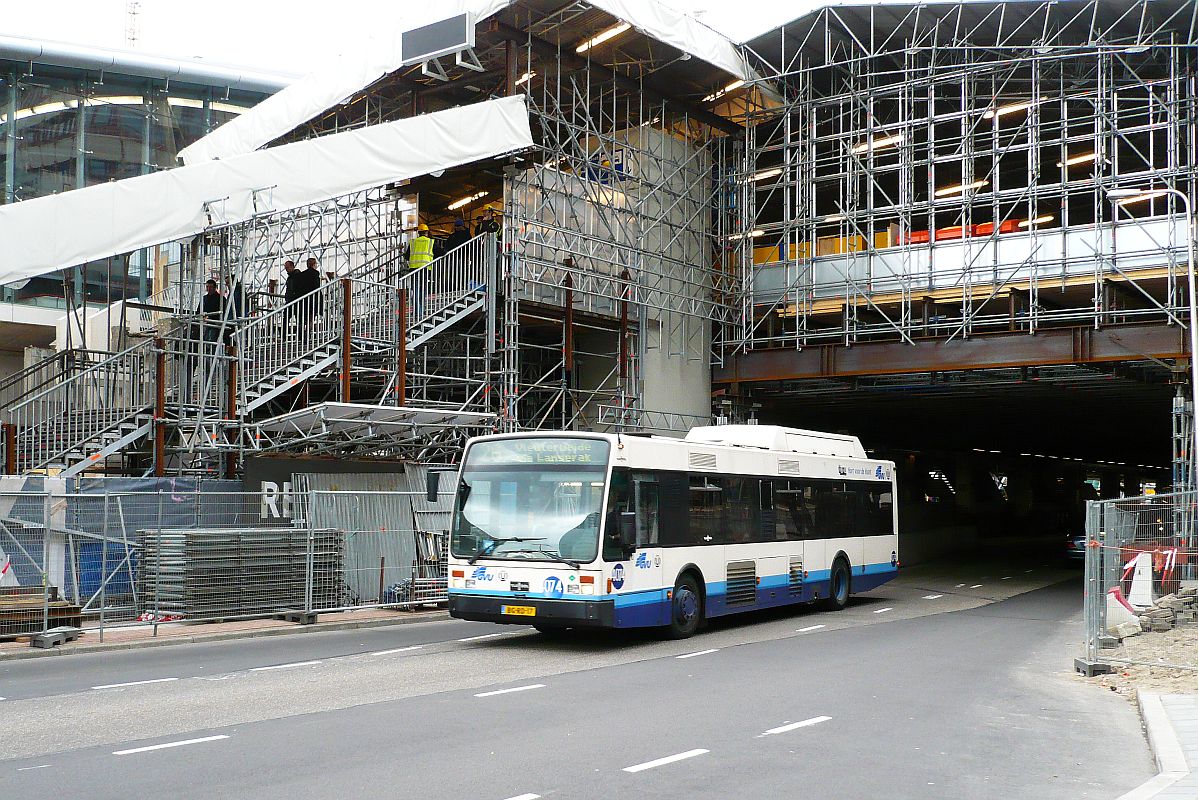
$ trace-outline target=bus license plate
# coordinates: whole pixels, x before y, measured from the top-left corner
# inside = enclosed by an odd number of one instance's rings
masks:
[[[536,616],[536,608],[529,606],[521,606],[503,605],[501,608],[501,614],[521,616]]]

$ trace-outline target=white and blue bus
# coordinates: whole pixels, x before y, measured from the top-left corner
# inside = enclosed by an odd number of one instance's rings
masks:
[[[894,463],[868,458],[857,437],[765,426],[729,426],[693,428],[684,439],[622,434],[532,433],[479,437],[468,442],[458,479],[450,543],[448,588],[450,615],[461,619],[532,625],[543,631],[588,627],[620,628],[662,626],[677,638],[690,636],[709,618],[755,609],[818,601],[835,610],[845,607],[851,594],[875,588],[895,576],[899,561]]]

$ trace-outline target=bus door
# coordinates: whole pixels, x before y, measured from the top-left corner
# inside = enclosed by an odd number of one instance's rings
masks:
[[[655,476],[634,474],[632,483],[637,542],[637,549],[629,565],[631,585],[637,589],[659,588],[663,585],[660,543],[660,486]]]

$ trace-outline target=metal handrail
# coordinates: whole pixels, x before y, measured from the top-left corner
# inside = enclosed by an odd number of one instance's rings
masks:
[[[245,398],[247,391],[282,373],[298,361],[339,340],[343,324],[343,291],[340,281],[326,281],[316,290],[246,322],[234,330],[232,338],[237,350],[239,398]]]
[[[147,340],[131,347],[28,397],[8,410],[5,419],[15,427],[17,445],[14,459],[18,473],[42,467],[150,408],[155,394],[154,362],[154,341]]]
[[[427,267],[400,275],[399,288],[407,289],[407,330],[411,331],[420,322],[436,314],[468,294],[485,291],[495,256],[496,234],[485,233],[477,236],[433,260]]]
[[[56,383],[113,355],[112,352],[74,348],[54,353],[0,380],[0,409],[7,409],[51,385]],[[32,378],[33,386],[29,385]]]

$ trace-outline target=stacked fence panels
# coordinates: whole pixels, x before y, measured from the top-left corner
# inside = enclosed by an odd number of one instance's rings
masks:
[[[141,532],[145,548],[137,570],[145,611],[160,618],[213,619],[270,615],[287,609],[334,608],[341,604],[344,551],[344,534],[336,529],[242,528],[238,529],[166,529]]]

